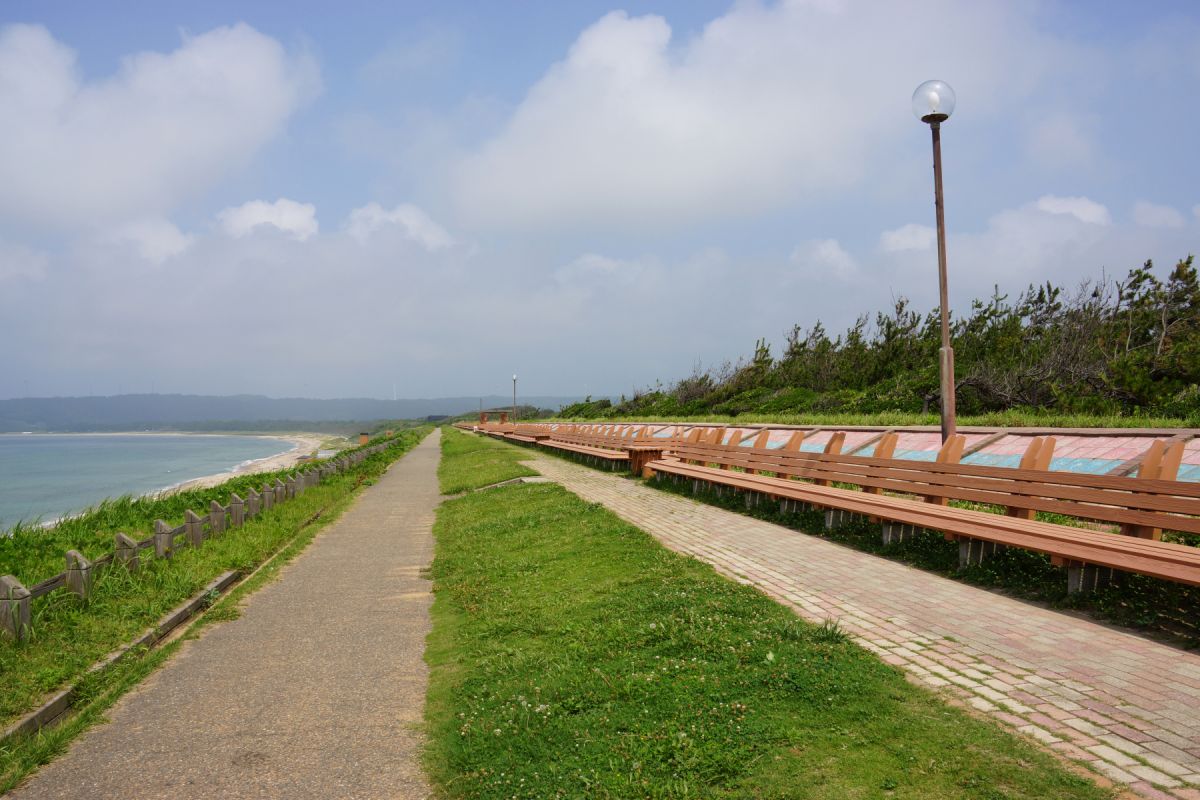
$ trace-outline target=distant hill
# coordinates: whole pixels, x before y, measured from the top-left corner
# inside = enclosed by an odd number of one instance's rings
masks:
[[[365,398],[334,399],[276,398],[253,395],[222,396],[134,394],[103,397],[61,397],[0,400],[0,432],[45,431],[101,431],[157,429],[245,429],[257,423],[264,429],[299,428],[303,422],[359,422],[423,418],[431,416],[453,416],[479,409],[481,397],[384,400]],[[554,409],[581,400],[579,396],[519,396],[520,404]],[[502,408],[511,404],[511,396],[492,395],[482,397],[483,408]]]

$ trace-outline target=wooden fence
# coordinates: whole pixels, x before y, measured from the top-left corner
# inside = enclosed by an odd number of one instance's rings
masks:
[[[68,590],[86,600],[92,592],[95,576],[101,567],[119,565],[130,571],[138,570],[143,556],[168,559],[181,547],[199,547],[208,539],[222,534],[228,529],[241,527],[245,522],[299,495],[332,475],[345,472],[390,445],[386,442],[357,450],[282,479],[264,483],[261,491],[250,489],[245,499],[234,493],[226,506],[213,499],[207,514],[202,516],[189,509],[185,512],[183,524],[173,527],[161,519],[155,521],[153,534],[139,542],[122,532],[115,533],[114,552],[91,561],[76,550],[68,550],[65,555],[66,570],[27,588],[13,575],[0,576],[0,631],[19,642],[30,633],[32,601],[60,589]]]

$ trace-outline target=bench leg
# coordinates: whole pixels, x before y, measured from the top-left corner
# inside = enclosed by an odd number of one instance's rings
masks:
[[[895,544],[910,540],[916,537],[924,529],[914,525],[888,521],[881,521],[882,544],[886,545]]]
[[[824,514],[824,526],[827,531],[843,525],[849,524],[861,519],[861,516],[841,509],[827,509]]]
[[[797,500],[784,499],[780,501],[780,514],[787,514],[791,513],[796,514],[808,512],[812,508],[808,504]]]
[[[981,564],[985,558],[1006,549],[1006,546],[998,543],[968,538],[959,538],[959,568]]]
[[[1096,591],[1120,583],[1125,573],[1120,570],[1079,562],[1070,562],[1067,564],[1068,594]]]

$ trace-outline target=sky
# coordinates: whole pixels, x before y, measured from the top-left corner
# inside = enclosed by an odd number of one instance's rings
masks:
[[[935,77],[957,93],[956,112],[942,127],[951,310],[998,290],[1013,297],[1030,284],[1119,278],[1151,258],[1161,273],[1200,247],[1200,199],[1195,138],[1200,123],[1200,6],[1194,2],[983,0],[708,2],[358,2],[6,2],[0,15],[0,398],[144,392],[339,397],[433,397],[509,393],[513,372],[529,395],[626,395],[750,353],[761,336],[779,353],[789,329],[821,322],[835,332],[905,296],[920,310],[938,302],[930,134],[910,111],[914,87]]]

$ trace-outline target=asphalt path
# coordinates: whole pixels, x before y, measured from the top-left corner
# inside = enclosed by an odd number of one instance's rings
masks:
[[[422,653],[429,628],[430,584],[423,574],[433,557],[432,525],[439,496],[436,477],[440,433],[435,432],[397,462],[270,584],[246,598],[238,619],[211,627],[115,705],[107,722],[78,737],[65,755],[46,766],[10,796],[17,800],[48,798],[172,798],[425,798],[431,793],[419,763],[427,672]]]

